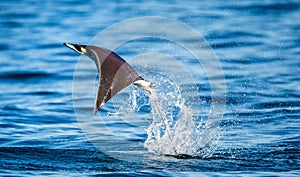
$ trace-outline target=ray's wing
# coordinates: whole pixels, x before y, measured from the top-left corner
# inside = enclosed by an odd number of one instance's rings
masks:
[[[123,59],[115,53],[106,49],[94,46],[87,46],[87,55],[94,60],[97,66],[99,74],[98,89],[96,97],[95,105],[94,110],[95,115],[99,109],[116,94],[121,90],[134,82],[138,80],[143,80],[143,78],[139,76],[135,70]]]
[[[64,45],[81,54],[85,54],[94,61],[97,67],[99,75],[98,88],[94,109],[94,114],[96,114],[99,109],[109,100],[116,94],[121,90],[132,83],[133,83],[142,88],[147,90],[151,87],[152,83],[146,82],[134,82],[137,81],[144,81],[144,79],[138,75],[130,65],[123,59],[115,53],[109,50],[95,46],[87,45],[76,44],[64,43]]]

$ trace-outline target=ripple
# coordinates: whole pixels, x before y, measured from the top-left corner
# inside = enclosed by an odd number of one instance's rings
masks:
[[[63,96],[63,94],[59,92],[49,91],[35,91],[31,92],[27,92],[22,94],[29,95],[35,95],[48,96],[52,96],[50,95],[55,96]]]
[[[5,22],[1,22],[1,26],[3,26],[5,28],[19,28],[23,26],[24,25],[20,22],[16,21],[3,21]]]
[[[17,71],[10,71],[12,72],[0,73],[0,79],[7,80],[18,80],[22,81],[26,80],[37,79],[43,78],[52,77],[55,75],[53,74],[42,72],[26,71],[23,72]]]
[[[278,2],[270,1],[273,3],[268,2],[264,3],[248,3],[248,2],[237,4],[237,6],[229,6],[225,5],[220,7],[222,9],[229,9],[239,11],[249,11],[253,13],[254,14],[269,14],[274,15],[274,13],[284,12],[285,13],[289,12],[296,11],[300,8],[300,4],[296,2]]]
[[[9,49],[9,46],[6,44],[0,44],[0,51],[4,51]]]
[[[285,108],[300,107],[300,102],[298,101],[284,101],[280,102],[282,101],[277,102],[273,101],[274,102],[266,102],[254,104],[249,108],[258,109],[266,109],[281,108]]]
[[[250,38],[262,38],[267,37],[264,35],[256,32],[240,31],[211,31],[206,37],[207,40],[218,39],[216,40],[227,39],[234,39],[245,38],[243,39]]]
[[[113,164],[120,165],[118,161],[111,158],[98,151],[71,149],[49,149],[29,147],[0,147],[1,160],[0,163],[3,168],[1,169],[18,170],[51,170],[58,171],[63,170],[74,171],[78,171],[102,169],[105,170],[106,167]],[[115,171],[118,166],[115,167]]]

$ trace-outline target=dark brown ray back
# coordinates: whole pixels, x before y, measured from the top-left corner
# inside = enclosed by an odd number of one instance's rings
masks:
[[[135,70],[123,59],[115,53],[109,50],[94,46],[86,46],[86,52],[87,56],[88,56],[95,61],[99,74],[98,89],[96,97],[95,105],[94,110],[95,115],[99,109],[109,100],[116,94],[121,90],[134,82],[138,80],[143,80],[143,78],[139,76]]]

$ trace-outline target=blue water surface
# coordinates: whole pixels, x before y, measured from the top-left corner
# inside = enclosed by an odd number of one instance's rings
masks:
[[[59,1],[11,0],[0,2],[0,57],[0,128],[0,175],[82,175],[167,176],[183,175],[226,176],[240,175],[269,176],[279,175],[298,176],[300,171],[299,159],[300,129],[299,125],[300,111],[300,19],[300,2],[291,0],[283,1],[272,0],[266,1],[174,1],[139,1],[135,0],[126,2],[118,1],[81,1],[77,0]],[[72,94],[72,83],[78,55],[62,45],[63,42],[88,43],[96,35],[109,26],[126,19],[143,16],[158,16],[167,17],[185,23],[200,32],[215,51],[221,63],[225,75],[227,91],[226,108],[220,127],[222,134],[217,148],[210,158],[174,159],[170,162],[168,157],[155,157],[135,162],[124,161],[110,157],[100,151],[89,142],[78,125],[73,107]],[[121,55],[125,58],[131,55],[130,51],[123,51]]]

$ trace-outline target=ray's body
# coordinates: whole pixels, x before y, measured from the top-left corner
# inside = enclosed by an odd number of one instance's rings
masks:
[[[99,74],[98,89],[95,102],[94,111],[95,115],[99,109],[116,94],[121,90],[126,87],[132,83],[146,90],[150,93],[152,87],[152,83],[145,81],[125,60],[115,53],[113,51],[95,46],[89,45],[84,45],[72,44],[64,43],[64,45],[70,48],[79,53],[86,55],[94,61],[97,67]]]

